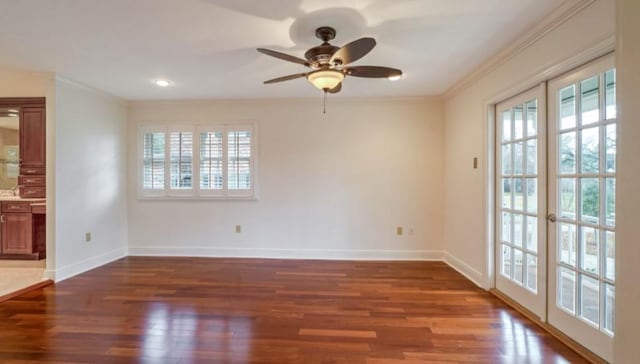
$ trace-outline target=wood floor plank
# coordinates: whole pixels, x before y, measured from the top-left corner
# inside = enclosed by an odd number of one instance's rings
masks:
[[[584,363],[582,358],[527,319],[441,262],[391,262],[135,257],[128,257],[54,285],[39,289],[0,303],[0,363],[277,363],[332,364],[423,363]]]
[[[375,331],[359,330],[339,330],[317,329],[299,329],[299,335],[304,336],[322,336],[340,338],[376,338],[377,336]]]

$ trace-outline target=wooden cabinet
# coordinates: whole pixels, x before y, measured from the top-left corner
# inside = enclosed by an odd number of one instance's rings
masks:
[[[38,198],[45,197],[46,193],[45,184],[46,176],[46,116],[44,107],[24,107],[20,109],[20,124],[19,128],[20,136],[20,174],[19,178],[20,192],[20,196],[31,198]]]
[[[0,98],[0,107],[19,110],[19,165],[18,190],[20,198],[31,198],[27,201],[20,199],[9,199],[0,201],[0,259],[43,259],[46,254],[46,203],[44,199],[46,190],[46,101],[44,97],[37,98]]]
[[[22,201],[19,200],[15,201],[2,201],[0,204],[0,257],[6,258],[25,259],[43,259],[45,256],[45,222],[46,218],[44,212],[45,206],[42,202]]]
[[[32,213],[3,213],[0,217],[2,239],[2,254],[33,254],[33,238],[32,217]]]
[[[40,168],[44,169],[46,165],[46,124],[45,109],[38,107],[26,107],[21,109],[20,116],[20,124],[19,128],[20,134],[20,167],[27,169],[36,168]]]

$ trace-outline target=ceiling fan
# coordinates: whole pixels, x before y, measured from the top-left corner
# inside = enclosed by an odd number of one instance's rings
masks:
[[[376,44],[375,39],[366,37],[354,41],[342,47],[336,47],[328,42],[335,38],[336,32],[333,28],[325,26],[317,29],[315,33],[316,37],[323,41],[321,45],[311,48],[305,52],[305,59],[300,58],[272,50],[261,48],[256,49],[261,53],[287,61],[303,65],[312,69],[310,72],[293,74],[264,81],[265,85],[304,77],[316,87],[327,93],[338,93],[342,87],[342,82],[346,76],[373,78],[386,78],[394,80],[402,77],[402,71],[394,68],[375,66],[346,66],[361,58],[370,52]]]

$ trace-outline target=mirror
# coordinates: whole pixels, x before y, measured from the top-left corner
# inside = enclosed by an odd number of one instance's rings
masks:
[[[0,190],[10,190],[18,186],[19,164],[19,108],[0,108]]]

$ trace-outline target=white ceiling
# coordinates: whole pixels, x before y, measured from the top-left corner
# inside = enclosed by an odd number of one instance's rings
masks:
[[[23,69],[54,72],[127,99],[311,97],[321,93],[303,79],[263,86],[262,80],[305,71],[304,67],[260,54],[254,48],[264,47],[302,57],[305,50],[320,43],[314,36],[315,28],[322,25],[334,26],[338,33],[332,44],[340,46],[363,36],[372,36],[379,42],[370,54],[353,64],[390,66],[404,70],[405,78],[401,81],[349,78],[345,81],[341,96],[399,96],[440,94],[558,6],[562,0],[221,0],[0,0],[0,64]],[[166,78],[175,82],[173,87],[161,90],[150,82],[157,78]]]

